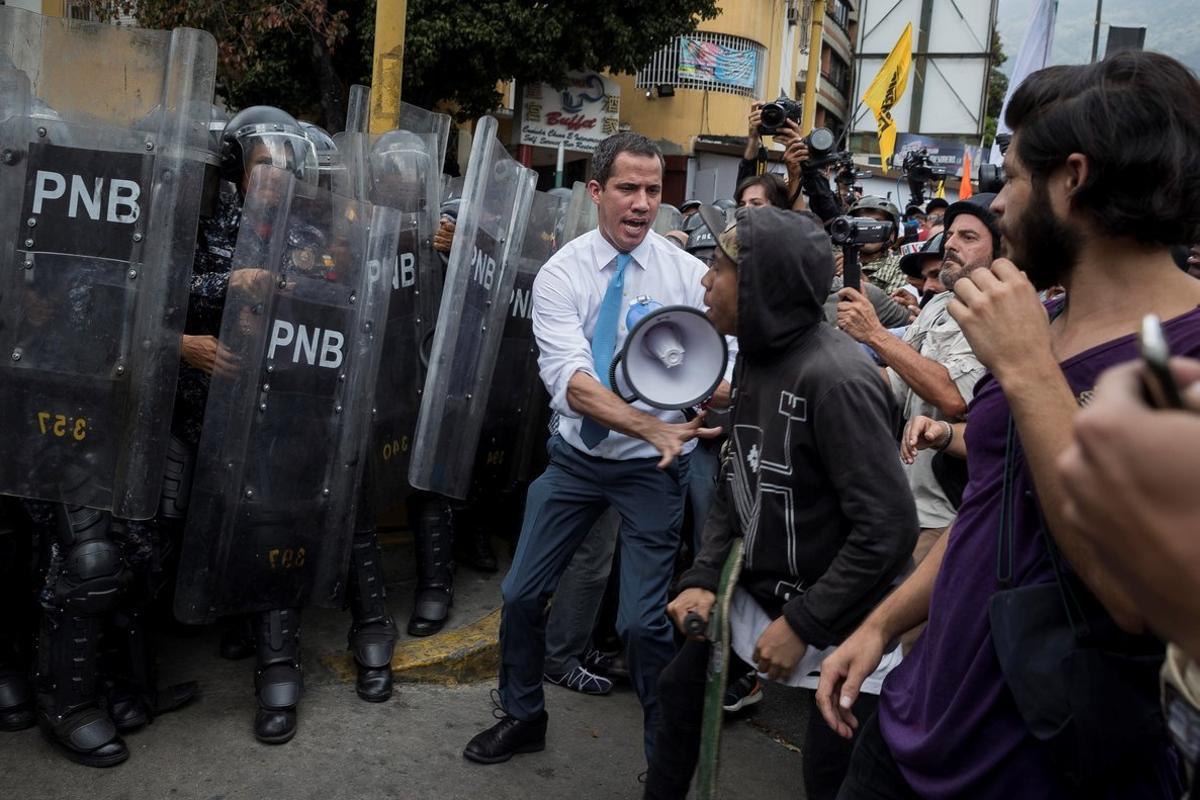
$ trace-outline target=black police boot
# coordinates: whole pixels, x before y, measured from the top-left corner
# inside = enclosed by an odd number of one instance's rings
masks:
[[[258,707],[254,723],[254,734],[259,741],[270,744],[282,744],[293,738],[297,727],[296,707],[302,690],[302,676],[299,655],[299,610],[292,608],[259,612],[255,618],[257,657],[255,684]]]
[[[26,674],[22,670],[9,669],[0,671],[0,731],[14,732],[32,727],[36,721],[33,697]]]
[[[428,636],[436,633],[444,627],[453,601],[453,581],[454,577],[452,513],[447,498],[429,493],[422,493],[410,499],[410,512],[415,511],[411,518],[417,562],[417,584],[414,609],[406,627],[411,636]]]
[[[32,538],[30,531],[23,529],[17,522],[24,516],[16,499],[0,497],[0,609],[4,609],[0,616],[0,731],[21,731],[36,724],[33,694],[28,677],[32,657],[26,646],[32,642],[34,630],[31,624],[37,610],[32,601],[33,594],[30,578],[33,571],[29,544]]]
[[[486,526],[475,524],[470,526],[465,536],[455,537],[463,541],[456,543],[456,558],[461,562],[480,572],[489,573],[494,573],[498,571],[499,567],[496,555],[492,547],[489,530]]]
[[[254,655],[256,651],[255,638],[253,632],[252,617],[248,615],[239,615],[222,618],[219,623],[220,627],[219,652],[220,657],[227,660],[241,660]]]
[[[394,622],[388,613],[384,578],[377,533],[371,524],[367,530],[356,532],[352,552],[348,591],[353,622],[349,635],[349,646],[353,654],[357,669],[356,692],[361,699],[370,702],[384,702],[391,697],[393,690],[391,662],[398,633]]]
[[[44,735],[70,760],[90,767],[110,767],[125,761],[129,756],[128,750],[98,696],[96,670],[97,648],[102,626],[96,617],[71,614],[57,608],[46,608],[39,642],[38,669],[39,696],[37,719]]]
[[[129,609],[115,615],[111,630],[111,658],[106,662],[107,694],[109,714],[119,733],[128,733],[139,729],[152,722],[156,716],[173,711],[189,703],[197,696],[199,689],[198,682],[188,681],[160,688],[157,684],[157,672],[153,647],[153,639],[142,609]]]

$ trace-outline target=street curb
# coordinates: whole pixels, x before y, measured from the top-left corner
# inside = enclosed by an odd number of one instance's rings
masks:
[[[392,662],[394,678],[404,681],[452,685],[478,682],[495,678],[499,664],[499,634],[500,610],[496,609],[475,622],[430,637],[409,639],[398,644]],[[341,681],[350,682],[355,680],[356,668],[351,655],[338,653],[323,656],[321,660]]]

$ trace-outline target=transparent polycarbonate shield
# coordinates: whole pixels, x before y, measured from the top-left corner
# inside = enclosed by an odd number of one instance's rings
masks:
[[[674,206],[663,202],[659,207],[656,217],[652,225],[653,230],[663,236],[670,231],[681,229],[683,224],[683,217],[681,212]]]
[[[497,139],[497,122],[491,117],[482,117],[477,124],[443,290],[411,460],[410,481],[414,487],[457,498],[466,498],[492,379],[517,272],[517,259],[537,175],[512,159]]]
[[[107,509],[125,518],[150,518],[158,508],[206,160],[210,160],[206,129],[215,81],[216,47],[211,35],[195,30],[153,31],[46,17],[11,7],[0,7],[0,81],[14,88],[0,92],[0,437],[5,446],[0,464],[0,493]]]
[[[312,604],[339,606],[348,562],[366,436],[369,430],[390,285],[396,259],[397,211],[338,195],[298,180],[291,172],[261,165],[252,174],[243,210],[205,415],[179,573],[175,612],[184,622],[203,622],[225,614]]]
[[[393,128],[424,136],[432,136],[436,142],[436,163],[439,174],[444,164],[452,122],[450,115],[431,111],[401,100],[397,117],[393,122]],[[358,84],[351,86],[348,98],[345,132],[365,133],[369,131],[371,88]]]
[[[572,187],[570,200],[564,224],[563,238],[565,243],[573,240],[597,227],[597,213],[596,206],[587,189],[587,185],[582,182],[575,182]]]
[[[402,501],[409,492],[408,467],[426,370],[422,359],[431,344],[441,291],[443,261],[433,247],[433,228],[437,219],[438,172],[435,165],[436,143],[434,136],[394,130],[377,137],[351,133],[337,135],[356,192],[371,203],[396,209],[399,227],[397,266],[390,283],[386,333],[377,386],[373,429],[368,441],[376,506],[384,510]]]
[[[539,448],[543,454],[549,420],[549,399],[538,373],[538,350],[532,331],[532,287],[539,270],[561,245],[561,231],[568,207],[568,198],[537,191],[530,205],[528,219],[517,260],[517,272],[493,379],[476,459],[473,488],[482,491],[506,490],[531,479],[540,465]]]

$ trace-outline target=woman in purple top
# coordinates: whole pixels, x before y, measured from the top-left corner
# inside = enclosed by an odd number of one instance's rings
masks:
[[[1081,796],[1064,778],[1047,745],[1029,733],[1001,669],[988,616],[989,601],[1002,587],[996,575],[1009,422],[1015,423],[1012,499],[1012,587],[1036,586],[1057,580],[1041,530],[1047,529],[1066,566],[1126,632],[1145,629],[1137,608],[1064,515],[1064,485],[1054,462],[1071,443],[1071,421],[1106,367],[1138,356],[1134,333],[1145,313],[1160,315],[1173,353],[1200,355],[1200,283],[1174,267],[1168,245],[1200,238],[1200,183],[1190,178],[1200,172],[1200,82],[1179,62],[1153,53],[1122,53],[1096,65],[1049,68],[1029,77],[1012,97],[1005,120],[1015,133],[1004,160],[1009,180],[991,208],[999,217],[1007,258],[972,272],[957,284],[951,310],[989,374],[980,383],[969,411],[967,440],[970,481],[953,528],[914,572],[824,664],[817,700],[829,724],[845,736],[859,723],[848,710],[886,643],[927,618],[928,626],[910,656],[885,681],[877,717],[865,726],[839,800],[902,798],[1028,800]],[[1084,792],[1087,798],[1170,798],[1178,796],[1177,764],[1164,740],[1148,754],[1089,765],[1100,778]],[[1061,284],[1069,299],[1050,322],[1035,290]],[[1109,697],[1096,696],[1097,714],[1103,716]]]

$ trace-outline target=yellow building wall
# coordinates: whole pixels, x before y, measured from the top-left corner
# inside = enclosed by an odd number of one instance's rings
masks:
[[[699,135],[724,136],[746,136],[746,121],[754,98],[719,92],[676,87],[674,97],[659,98],[653,91],[648,99],[645,89],[636,88],[636,75],[612,75],[621,87],[621,123],[659,143],[667,154],[691,154],[695,137]],[[771,99],[777,97],[783,32],[786,24],[786,0],[721,0],[721,15],[698,25],[699,30],[736,36],[751,40],[765,48],[766,65],[762,83],[764,93]],[[792,73],[801,64],[799,50],[793,54]],[[787,85],[790,95],[794,90],[794,73]]]

